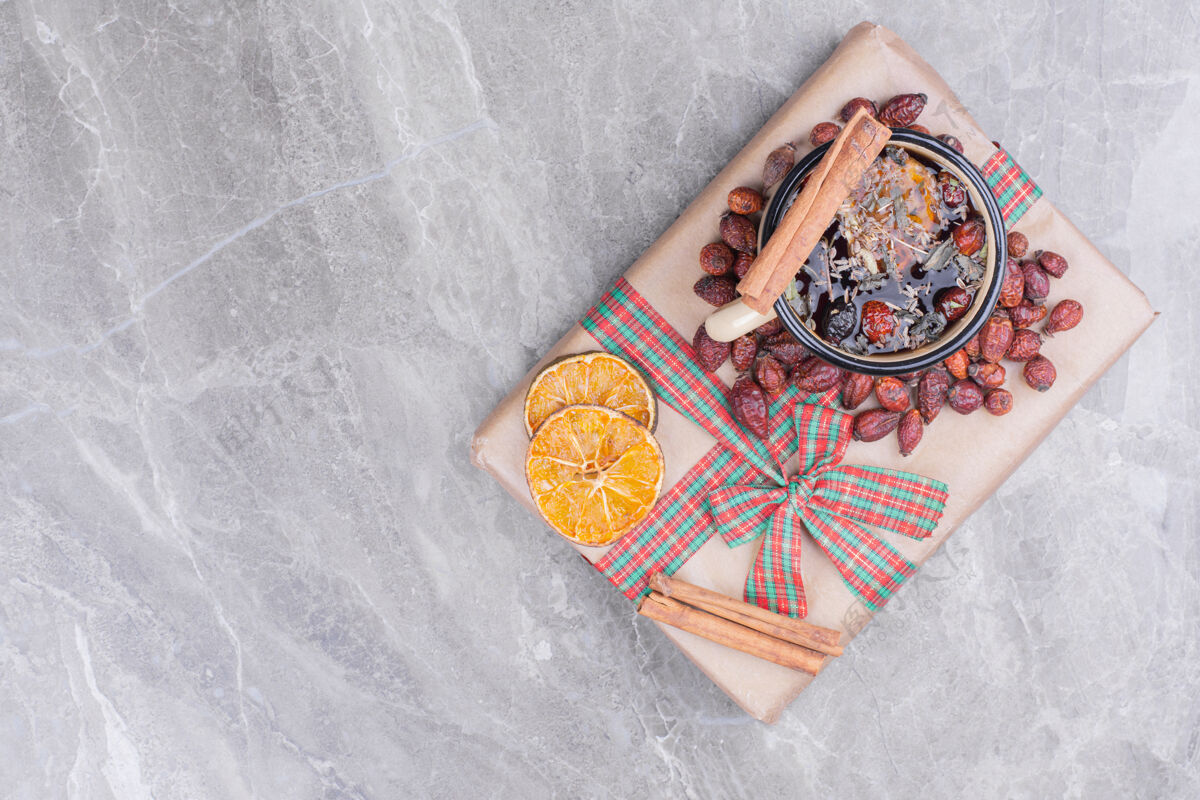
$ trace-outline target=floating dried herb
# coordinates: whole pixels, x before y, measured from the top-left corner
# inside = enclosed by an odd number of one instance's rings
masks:
[[[860,333],[852,340],[841,344],[842,348],[853,354],[860,355],[866,355],[869,347],[869,342],[865,336]]]
[[[798,298],[798,290],[795,281],[791,281],[785,289],[784,296],[789,303],[794,305],[794,301]]]
[[[954,259],[959,277],[968,284],[977,282],[982,279],[985,271],[983,264],[968,256],[960,254]]]
[[[900,270],[893,257],[886,249],[883,254],[883,259],[886,266],[885,272],[896,277],[897,281],[902,280]]]
[[[878,272],[865,276],[858,281],[857,290],[861,292],[867,292],[882,288],[889,280],[889,276],[887,273]]]
[[[898,189],[893,192],[891,197],[892,201],[893,221],[895,226],[898,231],[902,232],[907,228],[909,220],[908,209],[901,191]]]
[[[820,269],[812,264],[811,258],[804,266],[804,270],[810,275],[813,283],[819,286],[824,286],[828,281],[828,272]]]
[[[946,326],[946,318],[938,312],[932,312],[922,316],[910,327],[909,332],[912,337],[919,338],[923,341],[935,338],[943,332]]]
[[[924,266],[925,272],[935,272],[945,268],[951,263],[951,258],[957,254],[956,248],[952,239],[948,238],[936,247],[930,255]]]
[[[880,272],[877,262],[872,253],[864,250],[859,253],[860,258],[867,269],[870,273],[878,275]]]

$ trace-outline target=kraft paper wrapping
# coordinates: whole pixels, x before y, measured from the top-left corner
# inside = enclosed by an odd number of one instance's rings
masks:
[[[922,541],[890,536],[886,539],[914,563],[922,564],[977,507],[996,490],[1098,378],[1153,321],[1155,314],[1142,292],[1114,267],[1044,196],[1014,226],[1029,237],[1031,248],[1051,249],[1067,257],[1071,267],[1061,280],[1053,280],[1048,305],[1068,296],[1083,302],[1086,317],[1076,329],[1046,341],[1041,350],[1057,365],[1057,383],[1042,395],[1026,387],[1017,370],[1011,368],[1006,387],[1014,393],[1014,411],[1000,419],[980,412],[964,417],[945,410],[925,432],[922,444],[910,458],[900,458],[893,441],[850,444],[843,463],[900,468],[947,482],[951,493],[942,522],[931,537]],[[718,226],[729,190],[740,185],[760,186],[762,165],[769,152],[786,141],[796,142],[798,159],[808,151],[807,134],[816,122],[833,119],[847,99],[861,95],[881,102],[900,92],[923,91],[930,100],[918,121],[936,134],[951,133],[962,141],[967,159],[980,166],[997,150],[939,75],[892,31],[864,22],[852,29],[827,61],[795,93],[657,241],[624,274],[629,281],[687,341],[712,308],[694,296],[692,285],[701,275],[696,258],[702,245],[719,239]],[[547,362],[569,353],[601,349],[578,324],[536,364],[475,432],[471,457],[532,511],[531,523],[545,526],[548,547],[571,546],[537,518],[525,481],[523,466],[528,441],[522,422],[523,398],[532,379]],[[659,626],[667,636],[742,708],[757,719],[771,723],[814,679],[667,626]],[[851,641],[872,616],[853,596],[829,560],[807,536],[802,543],[803,578],[811,622],[843,631],[843,645]],[[676,573],[682,579],[738,598],[762,540],[731,549],[715,535]],[[716,443],[709,435],[660,402],[657,435],[666,459],[664,490],[675,483]],[[606,549],[578,547],[588,561],[598,561]],[[728,362],[717,375],[730,386],[736,374]],[[980,452],[992,454],[986,465],[970,454]]]

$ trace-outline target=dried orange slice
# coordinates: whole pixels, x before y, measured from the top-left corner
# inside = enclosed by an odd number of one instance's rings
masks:
[[[664,462],[658,443],[647,428],[627,415],[599,405],[571,405],[553,413],[541,424],[530,443],[526,459],[526,475],[529,488],[539,512],[556,531],[573,542],[594,547],[609,544],[627,532],[650,511],[656,500],[663,480]]]
[[[546,418],[565,406],[579,404],[592,404],[605,406],[628,415],[652,430],[656,421],[656,406],[653,393],[638,371],[625,360],[604,352],[590,352],[571,356],[553,363],[541,371],[533,381],[525,398],[524,415],[527,434],[531,435]]]

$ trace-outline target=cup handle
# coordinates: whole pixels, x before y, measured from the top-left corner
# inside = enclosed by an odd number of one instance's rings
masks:
[[[742,300],[737,299],[713,312],[705,321],[705,327],[709,336],[718,341],[729,342],[776,318],[773,308],[770,314],[761,314],[748,306]]]

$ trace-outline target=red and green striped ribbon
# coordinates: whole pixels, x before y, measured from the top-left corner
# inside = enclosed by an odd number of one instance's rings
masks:
[[[805,616],[807,609],[800,577],[800,545],[796,529],[802,525],[831,559],[851,590],[870,610],[878,610],[917,568],[895,549],[857,523],[862,522],[904,536],[923,539],[931,534],[942,514],[948,490],[942,482],[903,471],[868,466],[838,465],[851,438],[852,416],[833,408],[807,403],[796,407],[795,420],[799,440],[805,443],[800,456],[802,472],[792,477],[786,486],[726,485],[709,493],[710,505],[717,529],[732,547],[765,535],[766,539],[745,586],[746,600],[785,615]]]
[[[653,512],[619,542],[595,565],[623,594],[634,600],[648,592],[647,577],[658,570],[671,575],[708,540],[714,531],[706,490],[710,487],[752,480],[759,473],[731,450],[719,444],[709,450],[686,475],[661,497]],[[798,391],[793,385],[771,405],[771,451],[781,461],[785,461],[796,452],[795,428],[790,424],[791,413],[797,402]],[[828,402],[831,398],[827,394],[820,396]]]
[[[797,451],[796,432],[790,418],[800,393],[793,385],[770,405],[770,435],[765,454],[763,444],[746,432],[733,420],[723,384],[697,366],[692,348],[626,279],[621,278],[580,323],[607,350],[637,364],[661,400],[714,436],[719,442],[661,497],[652,513],[621,539],[595,565],[623,594],[634,600],[649,592],[647,577],[658,570],[671,575],[715,532],[707,501],[709,487],[749,481],[763,472],[742,454],[749,448],[758,461],[771,464],[774,481],[783,480],[783,464]],[[828,404],[836,401],[837,389],[807,398]],[[724,421],[719,426],[704,415],[709,408],[721,408]],[[680,390],[680,382],[693,384],[698,391]],[[735,435],[732,441],[726,438],[726,431]]]
[[[581,323],[602,347],[637,364],[662,400],[715,437],[719,443],[660,499],[653,512],[594,565],[631,600],[648,592],[647,577],[656,570],[672,574],[710,537],[718,524],[713,515],[727,513],[723,503],[711,503],[709,494],[721,486],[756,492],[764,499],[762,514],[748,507],[733,514],[741,519],[724,529],[741,531],[726,538],[731,547],[762,535],[761,522],[770,519],[773,526],[747,583],[747,598],[783,613],[802,614],[805,608],[798,567],[797,522],[802,522],[835,561],[850,586],[869,604],[884,602],[914,567],[856,523],[856,519],[910,535],[928,535],[942,510],[934,491],[924,517],[910,498],[921,495],[898,477],[909,474],[861,466],[832,469],[848,441],[839,428],[851,417],[827,406],[836,403],[837,390],[811,395],[801,404],[794,386],[772,403],[769,441],[764,443],[746,432],[733,418],[721,382],[698,366],[690,346],[623,277]],[[806,517],[776,512],[782,497],[812,500]],[[800,451],[803,475],[787,482],[781,465]],[[877,489],[876,500],[899,505],[875,510],[870,498]],[[831,506],[838,512],[837,520],[829,517]],[[813,480],[828,473],[819,486]]]
[[[699,365],[691,345],[678,336],[664,319],[623,278],[585,317],[581,324],[610,352],[618,353],[633,361],[650,379],[660,399],[705,430],[763,473],[780,481],[786,480],[781,465],[773,459],[763,442],[745,430],[734,418],[723,386]]]
[[[1042,195],[1042,190],[1021,168],[1008,152],[1001,148],[983,164],[982,173],[998,202],[1007,226],[1011,228],[1032,206]]]

